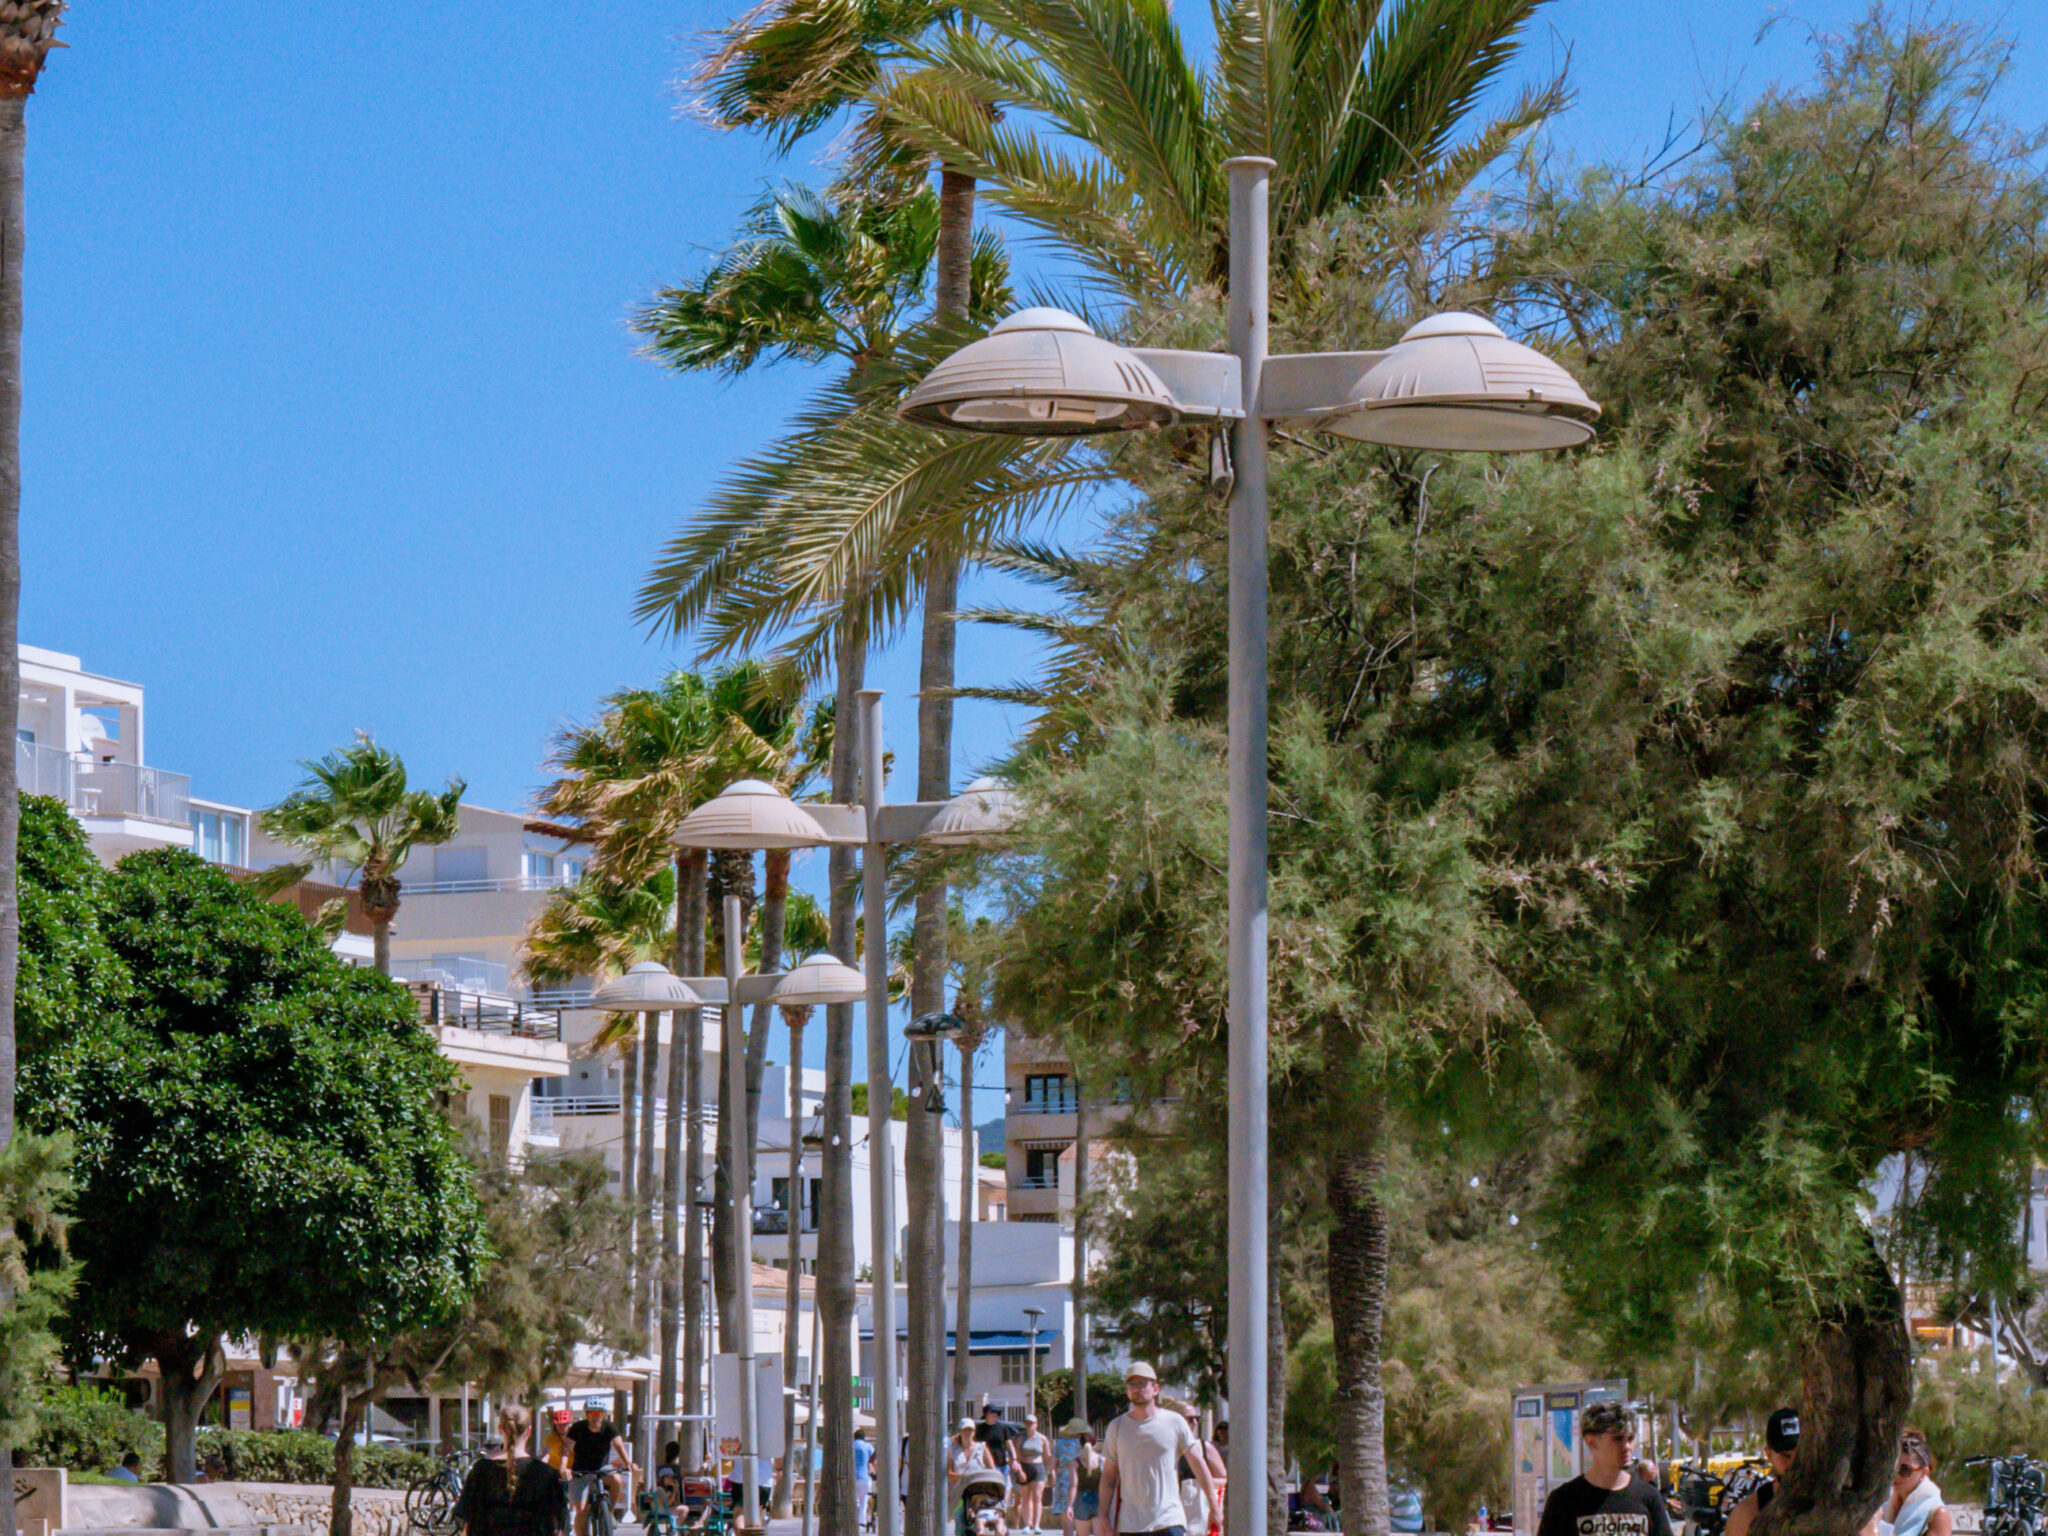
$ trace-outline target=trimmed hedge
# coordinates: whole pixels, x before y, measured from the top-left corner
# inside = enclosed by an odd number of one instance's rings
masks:
[[[335,1445],[324,1436],[303,1430],[261,1431],[227,1431],[209,1427],[198,1432],[197,1452],[202,1464],[212,1455],[223,1459],[229,1480],[327,1485],[333,1482]],[[434,1470],[437,1462],[422,1453],[388,1445],[357,1446],[354,1462],[356,1486],[401,1489]]]
[[[104,1388],[53,1383],[44,1389],[37,1409],[37,1430],[23,1443],[31,1465],[63,1467],[74,1473],[106,1473],[119,1466],[124,1456],[132,1451],[141,1457],[143,1479],[149,1480],[159,1473],[164,1445],[164,1430],[156,1420],[128,1408],[118,1394]]]

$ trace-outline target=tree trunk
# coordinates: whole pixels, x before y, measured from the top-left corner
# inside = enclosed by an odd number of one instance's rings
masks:
[[[1089,1260],[1086,1230],[1086,1205],[1088,1160],[1085,1090],[1077,1076],[1075,1090],[1075,1140],[1074,1153],[1075,1204],[1073,1222],[1073,1282],[1075,1291],[1071,1367],[1074,1385],[1075,1417],[1084,1422],[1090,1422],[1087,1397],[1088,1351],[1088,1333],[1085,1293]]]
[[[1276,1189],[1269,1194],[1268,1235],[1269,1264],[1267,1460],[1265,1470],[1266,1531],[1272,1536],[1284,1536],[1288,1529],[1287,1470],[1285,1423],[1288,1390],[1287,1375],[1287,1340],[1284,1309],[1278,1302],[1283,1293],[1283,1258],[1285,1250],[1286,1208]],[[1234,1463],[1227,1470],[1238,1471]]]
[[[19,718],[18,616],[20,585],[19,524],[20,486],[21,339],[24,300],[21,280],[24,214],[25,91],[0,93],[0,719],[7,748],[0,755],[0,1150],[11,1142],[14,1130],[17,1065],[15,998],[18,971],[19,919],[16,863],[19,822],[18,752],[14,744]],[[0,1479],[0,1514],[12,1519],[12,1479]],[[0,1289],[0,1311],[11,1299]]]
[[[1335,1138],[1327,1154],[1327,1192],[1331,1226],[1327,1245],[1329,1302],[1335,1342],[1336,1433],[1346,1536],[1390,1536],[1381,1358],[1389,1252],[1387,1215],[1381,1198],[1385,1166],[1383,1105],[1369,1099],[1346,1106],[1344,1138]]]
[[[344,1388],[342,1392],[342,1412],[335,1448],[334,1471],[330,1511],[329,1536],[352,1536],[352,1495],[354,1484],[355,1437],[372,1402],[372,1394],[355,1392]]]
[[[712,1229],[713,1275],[721,1351],[738,1351],[737,1281],[733,1269],[736,1235],[733,1229],[734,1159],[731,1115],[747,1116],[748,1105],[734,1106],[730,1101],[729,1074],[721,1070],[717,1085],[720,1126],[726,1128],[716,1139],[714,1206]],[[721,977],[725,971],[725,950],[728,943],[744,947],[746,925],[753,900],[751,855],[721,850],[712,854],[707,899],[710,932],[717,948],[716,971]],[[758,1098],[759,1079],[754,1070],[754,1049],[741,1017],[737,1031],[745,1057],[746,1096],[750,1104]],[[741,896],[741,932],[730,935],[725,931],[725,895]],[[751,1137],[741,1138],[742,1177],[751,1172],[752,1156]],[[722,1051],[729,1038],[722,1010],[719,1024]],[[742,1129],[752,1131],[750,1119]]]
[[[822,1331],[822,1464],[818,1489],[819,1536],[858,1536],[859,1522],[855,1508],[852,1452],[854,1365],[852,1343],[855,1308],[851,1094],[854,1009],[848,1004],[826,1008],[824,1138],[815,1301]],[[830,755],[833,800],[851,804],[857,793],[856,731],[847,727],[857,718],[858,694],[864,673],[865,641],[848,629],[839,635],[835,734]],[[829,922],[833,952],[848,965],[859,965],[855,916],[855,857],[853,849],[836,845],[829,852]],[[877,1498],[893,1497],[894,1489],[877,1487]]]
[[[658,1109],[658,1094],[661,1086],[659,1014],[640,1014],[641,1036],[640,1087],[642,1096],[636,1186],[639,1199],[633,1215],[638,1235],[636,1251],[641,1255],[641,1268],[638,1274],[635,1310],[639,1331],[652,1339],[654,1297],[660,1270],[654,1261],[653,1206],[657,1194],[655,1152],[658,1138],[663,1134],[663,1121]]]
[[[225,1371],[225,1355],[217,1338],[173,1336],[158,1341],[152,1352],[158,1365],[164,1393],[165,1459],[166,1481],[188,1485],[196,1480],[196,1431],[199,1419]]]
[[[973,1086],[974,1054],[979,1042],[975,1032],[961,1036],[960,1122],[962,1130],[962,1162],[956,1266],[956,1293],[952,1379],[952,1401],[958,1411],[964,1411],[967,1403],[971,1306],[973,1229],[977,1208],[977,1161],[973,1154]],[[1034,1413],[1038,1405],[1034,1402],[1029,1406]]]
[[[681,1223],[688,1201],[684,1186],[683,1142],[688,1129],[683,1117],[689,1056],[682,1010],[670,1015],[669,1050],[664,1082],[667,1111],[663,1151],[660,1223],[660,1282],[657,1413],[673,1416],[678,1410],[678,1354],[682,1321],[680,1255]],[[678,885],[678,905],[686,904]],[[681,1441],[680,1425],[675,1427],[676,1438]]]
[[[390,922],[381,920],[373,926],[373,968],[382,976],[389,977],[391,973]]]
[[[704,1178],[704,1011],[694,1009],[685,1016],[686,1104],[684,1275],[684,1412],[702,1415],[706,1399],[704,1364],[707,1328],[703,1274],[706,1238],[697,1204]],[[705,975],[708,856],[701,850],[685,850],[679,861],[678,901],[687,904],[678,932],[680,975]],[[690,1466],[703,1467],[708,1456],[707,1434],[701,1422],[693,1421],[690,1434],[695,1441]]]
[[[942,1121],[913,1105],[905,1130],[907,1346],[906,1352],[907,1430],[911,1452],[905,1527],[910,1536],[929,1536],[940,1529],[945,1510],[944,1412]],[[918,799],[932,801],[951,797],[952,729],[959,563],[954,551],[933,549],[925,554],[918,730]],[[942,167],[935,272],[935,316],[942,320],[966,315],[970,302],[974,178]],[[910,1009],[912,1016],[943,1010],[945,1003],[947,889],[939,882],[917,892],[914,920]]]
[[[1904,1321],[1902,1297],[1890,1271],[1867,1232],[1862,1294],[1849,1304],[1806,1325],[1796,1346],[1803,1391],[1799,1452],[1777,1495],[1754,1527],[1758,1536],[1847,1536],[1860,1529],[1887,1492],[1913,1390],[1911,1348]]]
[[[783,1362],[783,1443],[786,1449],[774,1489],[770,1510],[776,1518],[789,1518],[796,1458],[796,1402],[801,1266],[803,1122],[801,1089],[802,1035],[810,1009],[806,1006],[794,1006],[783,1011],[790,1037],[788,1080],[787,1217],[785,1323]],[[769,881],[770,903],[774,900],[774,874],[771,862]]]

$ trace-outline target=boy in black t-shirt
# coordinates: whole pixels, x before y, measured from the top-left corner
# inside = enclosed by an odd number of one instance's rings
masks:
[[[1655,1486],[1631,1474],[1636,1434],[1633,1416],[1618,1402],[1596,1402],[1582,1409],[1578,1426],[1588,1459],[1585,1472],[1552,1490],[1544,1505],[1536,1536],[1673,1536],[1668,1514]]]

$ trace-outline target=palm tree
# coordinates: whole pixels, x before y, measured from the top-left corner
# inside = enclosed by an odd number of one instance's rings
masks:
[[[354,744],[302,765],[308,776],[297,791],[262,814],[261,825],[266,834],[314,857],[269,873],[267,883],[287,884],[306,878],[319,862],[336,862],[356,878],[364,911],[373,928],[373,963],[380,974],[390,975],[390,926],[400,907],[401,883],[398,876],[414,848],[445,843],[457,834],[463,781],[451,778],[441,794],[409,789],[403,760],[360,731]]]
[[[16,864],[19,830],[18,769],[15,750],[20,688],[18,628],[21,575],[19,540],[20,485],[21,343],[24,308],[22,277],[24,252],[26,100],[34,90],[60,24],[64,0],[16,0],[0,16],[0,673],[0,739],[9,744],[0,755],[0,1153],[10,1145],[14,1135],[17,1058],[14,1002],[19,963],[19,918]],[[13,1485],[11,1478],[0,1482],[0,1530],[14,1529]],[[0,1316],[12,1306],[13,1288],[0,1276]],[[0,1433],[0,1466],[9,1465],[9,1449]]]

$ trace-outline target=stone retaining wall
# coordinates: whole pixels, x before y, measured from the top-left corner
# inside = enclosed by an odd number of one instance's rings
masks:
[[[298,1527],[325,1534],[330,1520],[331,1490],[323,1485],[224,1482],[193,1485],[154,1484],[137,1486],[73,1485],[68,1490],[67,1529],[114,1530],[213,1529],[263,1527]],[[407,1536],[402,1490],[357,1487],[351,1495],[352,1536]]]

